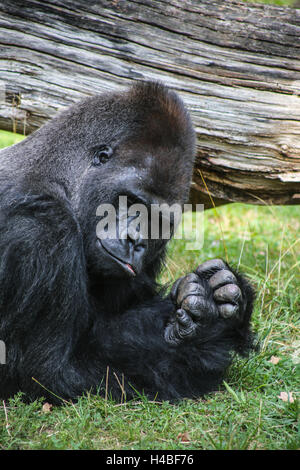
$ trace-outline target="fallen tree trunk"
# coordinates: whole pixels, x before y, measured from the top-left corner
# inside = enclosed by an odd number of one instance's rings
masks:
[[[193,0],[120,0],[89,2],[82,0],[13,0],[0,0],[0,60],[3,97],[0,107],[0,128],[30,133],[54,115],[57,110],[74,102],[84,96],[126,86],[133,80],[149,79],[160,80],[179,92],[191,111],[198,137],[198,152],[191,195],[192,202],[210,201],[209,192],[217,204],[230,201],[238,201],[261,204],[293,204],[300,202],[300,11],[292,9],[227,1]]]

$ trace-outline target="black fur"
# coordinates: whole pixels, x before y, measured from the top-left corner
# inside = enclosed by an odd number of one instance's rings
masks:
[[[165,243],[160,240],[140,242],[138,251],[134,245],[132,259],[137,265],[135,277],[124,272],[99,244],[96,235],[96,209],[99,204],[109,202],[115,204],[119,195],[146,200],[147,204],[185,202],[188,196],[195,152],[195,136],[189,116],[178,96],[161,85],[153,83],[141,83],[122,93],[111,93],[86,99],[66,110],[22,142],[0,152],[0,338],[5,343],[7,351],[6,365],[0,365],[0,397],[6,398],[21,390],[29,400],[43,395],[54,403],[54,395],[72,400],[86,391],[109,392],[116,400],[125,394],[127,399],[142,391],[150,398],[173,400],[184,397],[196,397],[216,389],[232,359],[232,352],[244,353],[251,345],[250,319],[253,301],[253,291],[245,279],[237,274],[230,284],[233,293],[223,316],[216,289],[228,284],[227,278],[230,268],[218,261],[198,269],[192,288],[184,279],[176,284],[171,297],[161,295],[155,281],[164,259]],[[126,246],[116,245],[108,248],[114,253],[127,253],[134,243],[130,240]],[[189,297],[182,308],[177,297],[185,288]],[[221,271],[219,286],[213,286],[211,279],[217,271]]]

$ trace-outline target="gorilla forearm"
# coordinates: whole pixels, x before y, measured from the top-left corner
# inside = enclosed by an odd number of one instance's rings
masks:
[[[252,309],[253,296],[251,288],[245,279],[235,273],[239,280],[239,284],[246,299],[243,312],[239,319],[235,318],[228,319],[218,318],[217,322],[205,321],[197,325],[197,335],[186,336],[182,341],[175,344],[166,341],[165,334],[166,328],[175,311],[174,303],[170,298],[164,299],[156,297],[146,304],[138,306],[120,315],[118,319],[96,334],[99,341],[99,349],[103,351],[112,369],[119,368],[120,376],[125,375],[125,383],[130,383],[128,396],[132,395],[134,389],[143,390],[152,398],[156,396],[161,399],[173,399],[185,397],[194,397],[216,389],[232,360],[232,352],[246,353],[251,345],[252,336],[249,326],[249,314]],[[214,314],[214,307],[213,303],[207,303],[205,314],[208,318]],[[118,384],[115,390],[118,397],[121,391]]]
[[[224,327],[214,332],[214,337],[207,342],[207,335],[213,333],[205,328],[198,337],[177,345],[168,344],[163,336],[166,325],[174,311],[174,306],[170,299],[161,299],[156,297],[151,304],[138,306],[120,315],[116,321],[97,333],[97,339],[99,343],[99,352],[105,356],[105,362],[110,366],[110,386],[115,397],[120,397],[121,389],[114,376],[113,371],[118,375],[120,383],[123,375],[127,397],[135,396],[135,390],[145,393],[149,398],[168,399],[176,399],[184,397],[194,397],[217,388],[219,382],[231,360],[230,352],[233,348],[232,337],[224,338]]]
[[[81,328],[88,318],[88,304],[86,286],[86,273],[82,251],[82,243],[75,223],[66,209],[60,202],[46,195],[23,194],[19,193],[10,204],[2,208],[3,222],[0,233],[0,249],[1,253],[0,280],[1,338],[6,343],[7,355],[7,363],[1,368],[0,393],[5,395],[6,379],[14,383],[14,392],[24,382],[27,386],[21,386],[21,390],[27,391],[35,386],[31,378],[33,376],[42,383],[46,368],[48,371],[48,380],[42,385],[50,386],[59,369],[64,366],[65,358],[73,348]]]
[[[175,282],[169,297],[165,299],[156,296],[146,303],[138,305],[116,317],[94,333],[99,343],[99,350],[113,370],[117,368],[124,379],[124,386],[130,397],[133,389],[126,387],[127,383],[153,397],[172,399],[183,397],[195,397],[212,390],[216,389],[232,360],[232,353],[237,352],[241,354],[247,353],[252,346],[252,334],[250,328],[250,319],[253,306],[254,292],[247,280],[221,260],[214,260],[203,263],[194,272]],[[118,381],[116,392],[120,395],[120,385]]]
[[[25,194],[14,198],[14,203],[2,209],[4,221],[0,233],[1,267],[1,297],[3,309],[22,312],[19,319],[28,322],[37,320],[32,314],[38,315],[45,312],[45,317],[50,319],[51,315],[55,314],[58,321],[70,321],[66,313],[72,301],[77,309],[84,314],[87,299],[86,284],[86,272],[81,238],[75,220],[61,202],[47,195]],[[63,290],[57,287],[64,286]]]

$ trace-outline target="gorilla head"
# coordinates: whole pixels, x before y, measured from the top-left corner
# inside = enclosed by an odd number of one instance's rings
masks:
[[[129,222],[134,220],[133,214],[127,221],[127,233],[121,239],[120,228],[120,195],[126,196],[128,205],[141,204],[147,209],[150,217],[151,205],[166,203],[171,204],[184,202],[187,198],[192,173],[195,139],[194,132],[188,115],[182,103],[177,96],[159,84],[137,84],[127,93],[120,95],[112,94],[108,96],[88,99],[78,109],[78,115],[71,114],[75,122],[83,122],[85,128],[91,112],[93,119],[89,121],[89,131],[84,141],[77,142],[75,136],[74,145],[78,158],[85,163],[81,168],[78,183],[71,197],[74,208],[83,231],[89,268],[96,274],[107,277],[123,277],[134,276],[143,271],[152,271],[156,262],[162,259],[162,252],[166,240],[152,240],[141,233],[131,236]],[[116,237],[106,238],[96,237],[96,214],[104,215],[98,208],[108,202],[114,206],[117,218],[116,225]]]
[[[159,267],[166,240],[150,240],[150,235],[147,240],[141,233],[131,236],[130,231],[121,239],[119,227],[120,218],[119,195],[126,196],[128,205],[141,204],[150,211],[151,204],[182,204],[187,198],[191,179],[195,146],[195,134],[188,114],[178,96],[158,83],[138,83],[125,93],[113,93],[87,98],[59,115],[38,131],[31,138],[31,147],[35,147],[34,152],[35,158],[26,163],[26,172],[32,188],[32,179],[38,180],[38,185],[49,186],[50,180],[63,187],[71,208],[79,223],[84,245],[88,268],[93,276],[130,278],[143,271],[154,272]],[[115,209],[117,218],[116,225],[116,237],[104,239],[96,235],[96,228],[103,204],[111,204]],[[29,156],[31,149],[27,147],[26,152]],[[37,145],[42,149],[37,152]]]

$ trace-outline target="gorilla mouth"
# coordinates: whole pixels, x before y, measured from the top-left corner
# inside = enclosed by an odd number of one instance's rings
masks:
[[[134,277],[136,276],[136,272],[134,267],[130,264],[128,262],[124,261],[116,256],[116,255],[110,252],[102,243],[100,239],[97,239],[98,243],[102,248],[109,256],[111,258],[115,261],[116,261],[119,266],[123,268],[124,271],[132,277]]]

